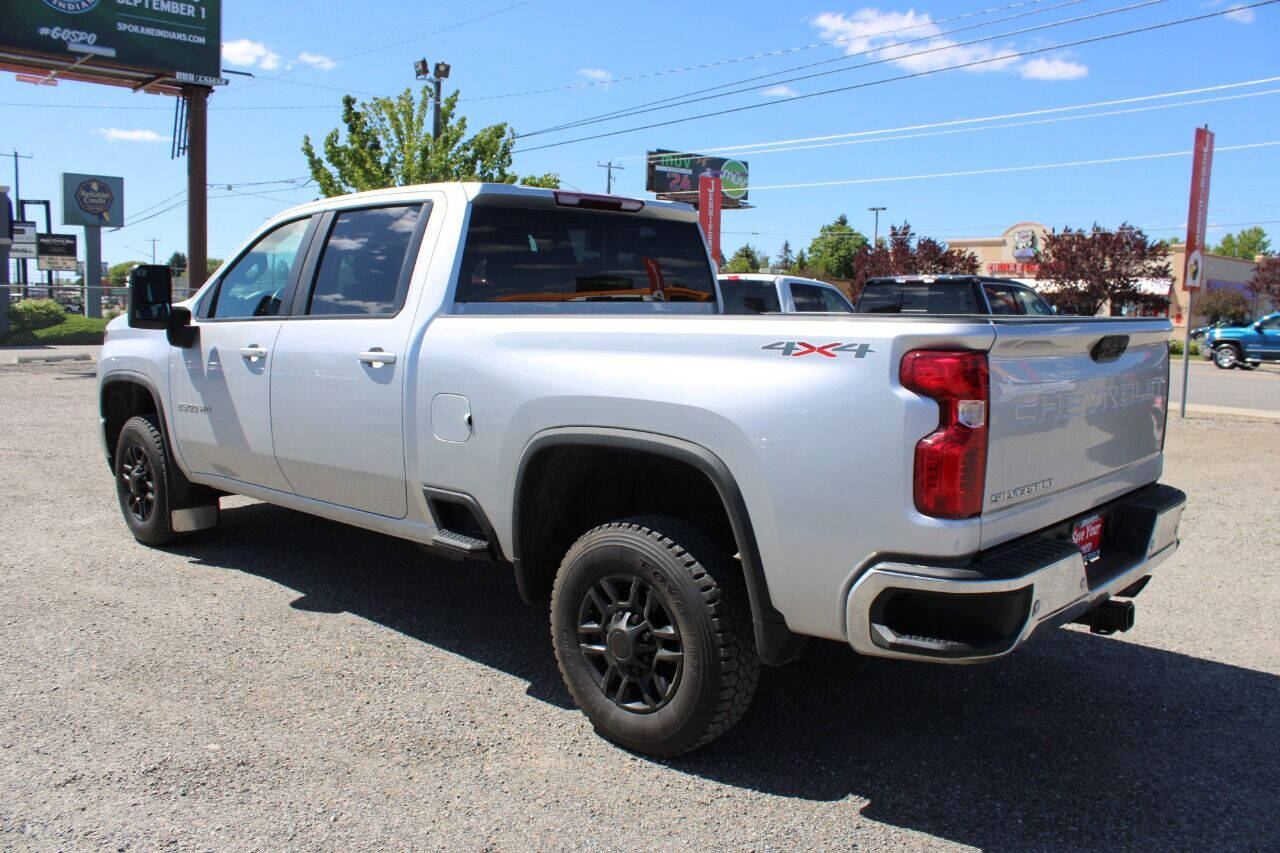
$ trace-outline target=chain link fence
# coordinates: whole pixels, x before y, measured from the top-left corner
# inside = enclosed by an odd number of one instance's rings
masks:
[[[106,324],[127,309],[128,288],[107,286],[95,289],[100,307],[100,317],[88,317],[89,288],[85,285],[56,283],[51,287],[45,282],[40,283],[0,285],[0,346],[44,346],[62,344],[102,344]],[[175,301],[185,299],[191,292],[175,281],[173,295]]]

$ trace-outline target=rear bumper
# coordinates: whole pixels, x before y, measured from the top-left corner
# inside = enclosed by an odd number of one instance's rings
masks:
[[[1068,522],[982,554],[963,565],[933,565],[905,560],[878,562],[859,577],[848,594],[846,612],[849,643],[858,653],[871,656],[958,663],[978,662],[1004,656],[1026,642],[1038,629],[1070,622],[1110,598],[1135,596],[1157,565],[1173,554],[1178,546],[1178,528],[1186,494],[1168,485],[1154,485],[1132,492],[1097,509],[1105,515],[1103,557],[1087,565],[1078,548],[1062,535]]]

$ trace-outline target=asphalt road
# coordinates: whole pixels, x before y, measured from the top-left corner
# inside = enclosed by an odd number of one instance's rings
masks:
[[[1271,411],[1280,413],[1280,364],[1265,364],[1248,371],[1240,369],[1222,370],[1210,363],[1193,356],[1188,373],[1188,404]],[[1181,356],[1175,356],[1171,366],[1171,398],[1175,403],[1181,400],[1182,380]]]
[[[413,545],[243,499],[227,499],[220,529],[163,551],[138,546],[126,533],[94,435],[93,379],[82,365],[0,367],[0,744],[0,849],[848,849],[1273,849],[1280,834],[1280,650],[1274,616],[1280,591],[1280,420],[1193,419],[1169,426],[1167,480],[1189,491],[1182,548],[1139,599],[1135,630],[1107,639],[1073,628],[1050,633],[1008,660],[977,667],[943,667],[860,660],[838,644],[820,644],[796,665],[766,672],[755,705],[737,729],[702,752],[664,763],[631,755],[597,738],[569,701],[552,661],[545,612],[519,604],[509,571],[431,560]]]

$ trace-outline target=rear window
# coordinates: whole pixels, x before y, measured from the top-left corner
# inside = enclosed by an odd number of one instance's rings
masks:
[[[456,295],[456,302],[714,302],[715,281],[697,224],[594,211],[522,208],[476,205],[471,214]]]
[[[776,286],[773,282],[721,279],[720,286],[725,314],[756,314],[777,312],[781,310]]]
[[[938,314],[982,314],[986,312],[978,306],[973,286],[968,282],[922,281],[901,282],[870,282],[865,286],[856,308],[857,313],[915,313]]]

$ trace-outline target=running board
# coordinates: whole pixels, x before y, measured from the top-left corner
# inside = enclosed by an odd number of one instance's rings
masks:
[[[442,547],[466,556],[487,554],[489,550],[489,543],[485,540],[452,530],[440,529],[434,536],[431,543],[433,546]]]

